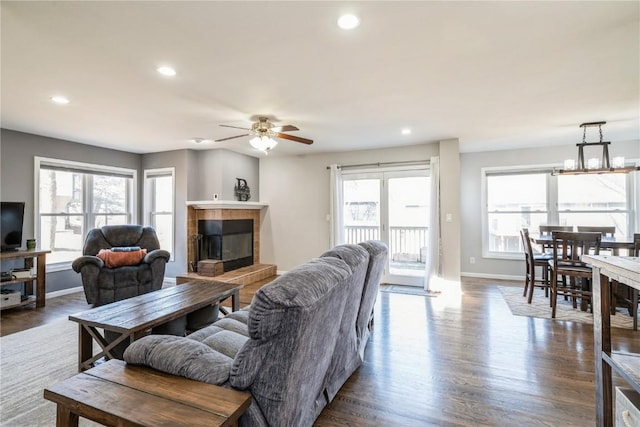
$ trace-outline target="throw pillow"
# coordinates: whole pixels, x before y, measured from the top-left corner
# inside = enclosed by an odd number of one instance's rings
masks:
[[[147,249],[141,249],[137,251],[119,252],[108,249],[101,249],[96,256],[103,260],[107,268],[113,268],[130,265],[137,265],[140,263],[147,253]]]

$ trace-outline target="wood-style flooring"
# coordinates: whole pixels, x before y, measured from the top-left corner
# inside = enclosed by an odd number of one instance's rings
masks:
[[[512,316],[497,287],[522,284],[476,279],[464,279],[460,287],[447,288],[438,298],[381,292],[376,303],[374,331],[368,344],[365,363],[346,383],[333,401],[322,413],[316,422],[316,426],[434,426],[586,426],[595,424],[595,414],[593,327],[585,324]],[[5,335],[47,323],[88,308],[81,293],[47,300],[45,309],[23,308],[3,311],[0,320],[0,333]],[[640,353],[640,332],[614,329],[614,348]],[[624,385],[617,377],[614,383]]]

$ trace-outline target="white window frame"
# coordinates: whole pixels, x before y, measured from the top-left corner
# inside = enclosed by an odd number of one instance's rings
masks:
[[[128,223],[133,223],[137,217],[137,170],[125,168],[102,165],[59,159],[34,156],[34,234],[37,240],[41,242],[40,217],[40,174],[42,166],[51,166],[78,170],[89,175],[94,175],[100,173],[110,174],[131,177],[131,184],[128,193],[127,201],[129,209],[128,214]],[[53,272],[67,270],[71,269],[72,260],[54,263],[47,263],[47,272]],[[88,224],[87,217],[91,213],[83,212],[85,219],[85,224]],[[85,198],[89,188],[83,188],[83,198]],[[83,206],[90,206],[86,204]]]
[[[547,220],[549,224],[557,224],[559,220],[557,176],[551,176],[551,171],[562,167],[558,164],[546,164],[542,165],[490,167],[481,168],[481,205],[482,219],[482,258],[503,259],[513,259],[522,260],[522,252],[497,252],[489,250],[488,198],[487,176],[500,173],[520,173],[524,174],[538,172],[547,174]],[[626,177],[626,183],[628,218],[627,228],[631,234],[640,232],[640,215],[638,215],[640,200],[636,193],[640,187],[640,173],[628,173]],[[635,160],[630,163],[638,165],[640,161]]]
[[[144,225],[150,226],[154,226],[153,216],[158,213],[163,214],[171,214],[172,220],[172,237],[171,248],[162,248],[170,252],[170,262],[176,261],[174,255],[175,251],[176,229],[175,225],[176,217],[176,209],[175,205],[176,197],[175,167],[168,167],[166,168],[144,169],[144,205],[143,209],[144,215]],[[171,176],[173,197],[172,204],[172,212],[156,212],[152,209],[155,205],[152,179],[165,176]]]

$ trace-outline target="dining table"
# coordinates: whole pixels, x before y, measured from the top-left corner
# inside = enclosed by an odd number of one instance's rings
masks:
[[[620,248],[621,249],[627,250],[629,255],[634,249],[635,245],[633,236],[625,236],[619,237],[603,236],[600,245],[600,249],[612,250],[612,255],[619,255]],[[531,234],[530,238],[533,243],[540,245],[543,247],[552,247],[552,238],[550,234],[545,234],[539,235]]]

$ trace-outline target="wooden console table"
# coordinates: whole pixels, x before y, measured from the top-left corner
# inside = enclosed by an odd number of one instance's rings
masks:
[[[30,249],[20,249],[15,251],[0,252],[0,261],[19,259],[24,259],[24,268],[33,269],[33,259],[37,259],[37,266],[36,275],[28,278],[17,278],[12,280],[1,282],[0,286],[19,283],[25,283],[25,293],[28,298],[20,303],[7,308],[35,303],[37,309],[45,306],[46,278],[46,254],[50,253],[50,250]],[[33,295],[33,281],[36,281],[35,295]]]
[[[151,328],[165,324],[202,308],[216,303],[229,297],[233,298],[234,306],[238,306],[239,292],[243,285],[218,282],[200,282],[196,281],[155,291],[91,309],[78,314],[69,316],[69,320],[77,322],[79,326],[79,343],[78,366],[79,371],[91,368],[94,362],[104,356],[110,359],[114,358],[111,350],[119,344],[128,339],[130,343],[143,336],[147,335]],[[98,329],[120,333],[120,337],[109,343]],[[92,337],[100,346],[102,351],[92,356]]]
[[[593,301],[596,393],[596,420],[598,426],[612,427],[614,418],[613,413],[612,367],[638,393],[640,393],[640,354],[618,352],[612,351],[611,344],[610,318],[611,314],[611,286],[608,279],[614,280],[640,290],[640,257],[631,257],[584,255],[581,259],[592,266],[593,276]]]
[[[237,426],[239,418],[250,405],[251,396],[247,393],[168,374],[146,367],[130,365],[118,360],[112,360],[44,389],[44,398],[57,404],[56,427],[78,426],[79,416],[105,425],[120,426],[173,426],[177,425],[204,426]]]

